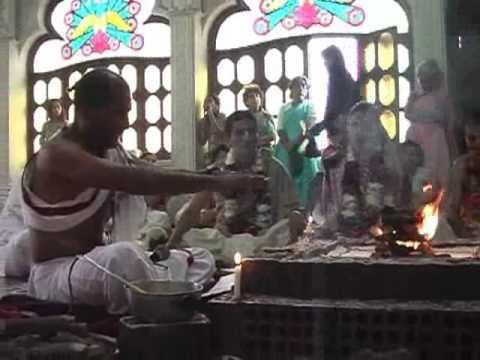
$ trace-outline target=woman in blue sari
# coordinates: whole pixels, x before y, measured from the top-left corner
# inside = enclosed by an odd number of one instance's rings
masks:
[[[311,183],[317,173],[320,169],[320,162],[319,158],[309,158],[305,156],[305,149],[308,142],[307,137],[307,132],[316,120],[315,110],[313,104],[307,99],[309,87],[309,82],[307,78],[302,76],[293,78],[289,86],[292,101],[283,105],[279,111],[278,134],[280,140],[275,149],[275,155],[282,164],[289,170],[292,177],[302,205],[306,207],[309,203]]]

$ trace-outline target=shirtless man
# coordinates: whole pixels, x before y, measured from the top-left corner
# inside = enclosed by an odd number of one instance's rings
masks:
[[[115,313],[125,311],[128,303],[122,284],[108,278],[83,259],[76,261],[78,254],[85,254],[128,280],[150,279],[160,277],[156,267],[133,244],[125,242],[102,246],[104,226],[110,216],[112,192],[141,195],[150,195],[162,193],[174,194],[207,190],[223,192],[248,188],[264,188],[264,178],[243,175],[215,177],[186,172],[164,171],[150,167],[134,167],[112,161],[110,154],[119,148],[118,139],[129,124],[128,116],[131,106],[129,85],[120,77],[106,69],[89,72],[75,86],[75,122],[43,148],[25,167],[22,192],[25,222],[30,227],[33,265],[30,273],[29,288],[31,295],[41,299],[64,302],[73,297],[75,301],[95,305],[107,305],[109,311]],[[186,257],[172,257],[170,265],[171,278],[204,281],[213,273],[210,257],[203,249],[193,253],[193,259],[200,268],[193,270],[187,266]]]

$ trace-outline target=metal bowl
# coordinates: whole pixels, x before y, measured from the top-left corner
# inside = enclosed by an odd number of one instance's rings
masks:
[[[199,299],[204,286],[192,282],[170,281],[140,280],[140,281],[131,282],[147,292],[147,294],[140,293],[129,288],[127,290],[130,306],[130,312],[140,320],[146,322],[163,323],[178,322],[190,320],[194,314],[195,310],[195,304]]]

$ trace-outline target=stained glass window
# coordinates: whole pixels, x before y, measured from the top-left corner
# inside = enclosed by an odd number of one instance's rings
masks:
[[[98,67],[105,67],[123,77],[127,82],[132,92],[132,108],[129,114],[129,127],[122,136],[123,144],[128,150],[152,151],[161,159],[170,159],[171,139],[164,138],[171,135],[171,110],[170,27],[164,19],[151,15],[156,0],[64,0],[55,2],[55,6],[48,17],[52,27],[62,38],[49,36],[43,37],[33,46],[29,55],[32,66],[29,77],[28,124],[27,128],[29,155],[38,150],[41,127],[47,119],[45,104],[48,99],[60,98],[67,111],[70,123],[74,117],[73,92],[67,91],[87,72]]]
[[[34,60],[34,72],[44,72],[86,61],[116,57],[169,57],[171,52],[170,39],[170,26],[162,22],[146,22],[151,17],[155,0],[63,0],[56,5],[49,17],[53,28],[62,38],[45,41],[37,51]]]
[[[392,138],[401,139],[409,125],[402,113],[409,94],[413,70],[410,59],[412,43],[407,11],[395,0],[241,0],[242,11],[228,14],[215,30],[212,40],[216,48],[215,55],[211,60],[211,73],[214,77],[210,91],[222,95],[222,111],[227,113],[241,108],[240,95],[244,80],[239,74],[238,60],[247,56],[253,59],[256,71],[253,79],[265,92],[266,108],[275,116],[282,104],[289,100],[288,82],[296,75],[306,75],[311,81],[310,99],[314,102],[317,109],[318,121],[322,121],[327,102],[329,75],[320,52],[330,45],[336,45],[344,56],[346,67],[354,79],[360,81],[363,99],[382,107],[381,121]]]
[[[307,0],[303,1],[293,0],[243,0],[250,10],[236,13],[228,17],[221,25],[216,41],[216,49],[223,50],[247,46],[282,38],[298,36],[308,34],[344,34],[359,33],[364,34],[395,26],[399,33],[409,33],[409,22],[406,12],[396,0]]]
[[[301,2],[290,0],[285,1],[261,0],[259,8],[262,15],[255,20],[254,25],[254,30],[257,34],[262,35],[267,34],[281,24],[285,29],[290,30],[296,27],[302,27],[307,29],[315,25],[319,25],[324,27],[328,27],[333,23],[334,17],[352,26],[360,26],[365,20],[365,12],[362,7],[354,5],[355,0],[306,1]]]

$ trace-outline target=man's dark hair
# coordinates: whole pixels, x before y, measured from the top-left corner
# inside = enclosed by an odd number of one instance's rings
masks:
[[[375,105],[366,101],[359,101],[352,106],[349,112],[349,114],[350,116],[356,114],[364,115],[370,110],[375,108]]]
[[[56,98],[47,100],[45,106],[47,111],[47,115],[50,121],[50,119],[52,119],[53,108],[54,104],[58,103],[61,106],[62,110],[61,117],[63,121],[66,121],[67,119],[67,113],[61,99],[60,98]]]
[[[54,104],[58,103],[61,107],[62,105],[62,110],[64,110],[62,102],[60,98],[56,98],[52,99],[48,99],[45,104],[46,110],[47,110],[47,114],[51,114],[52,113]]]
[[[231,114],[226,120],[225,131],[229,138],[230,136],[233,128],[233,124],[238,121],[244,120],[248,120],[252,121],[255,125],[256,126],[257,124],[255,116],[249,111],[247,110],[240,110]]]
[[[464,111],[464,124],[465,130],[470,129],[476,129],[480,128],[480,109],[468,109]]]
[[[111,103],[117,95],[119,86],[125,86],[128,90],[128,84],[121,76],[105,68],[99,68],[91,71],[84,75],[70,90],[75,90],[74,103],[77,108],[82,107],[88,107],[97,109],[105,107]]]
[[[258,84],[252,83],[245,86],[244,85],[243,91],[244,89],[243,96],[243,101],[245,102],[246,99],[249,94],[255,94],[259,95],[262,105],[261,105],[263,108],[264,100],[264,93]]]

